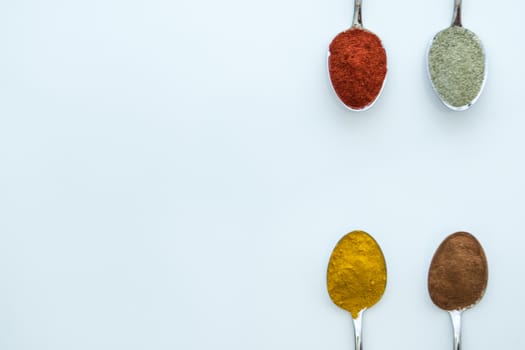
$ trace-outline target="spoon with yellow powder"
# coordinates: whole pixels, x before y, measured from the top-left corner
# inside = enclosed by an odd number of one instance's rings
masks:
[[[355,350],[362,350],[362,315],[364,311],[377,303],[381,298],[385,290],[387,277],[385,260],[382,252],[378,244],[370,235],[363,231],[353,231],[344,236],[337,244],[332,252],[328,266],[327,277],[327,286],[330,297],[336,305],[351,313],[354,327],[355,343]]]
[[[468,109],[477,101],[483,89],[486,79],[487,72],[486,67],[486,56],[480,39],[471,31],[462,26],[461,17],[461,10],[462,0],[454,0],[455,4],[452,25],[436,34],[433,39],[427,55],[428,70],[432,86],[444,105],[453,110],[459,111]]]

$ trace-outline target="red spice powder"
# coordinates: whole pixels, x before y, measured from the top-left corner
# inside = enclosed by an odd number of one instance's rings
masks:
[[[365,108],[374,102],[381,90],[387,71],[387,62],[386,53],[379,38],[374,34],[369,31],[362,29],[352,28],[337,35],[330,44],[329,69],[330,78],[335,92],[344,104],[352,109],[359,110]]]

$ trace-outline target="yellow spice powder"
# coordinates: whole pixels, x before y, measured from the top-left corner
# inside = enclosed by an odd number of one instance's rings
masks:
[[[370,235],[363,231],[353,231],[344,236],[337,244],[333,251],[329,262],[327,274],[327,285],[329,294],[333,302],[340,307],[350,312],[355,320],[361,311],[372,306],[378,302],[383,295],[386,285],[386,263],[382,252],[378,244]]]

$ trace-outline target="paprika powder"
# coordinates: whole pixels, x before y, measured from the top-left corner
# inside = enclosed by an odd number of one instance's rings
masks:
[[[353,27],[336,36],[331,43],[329,49],[329,71],[331,82],[336,94],[347,107],[352,110],[364,110],[370,107],[375,101],[381,92],[387,71],[387,61],[386,52],[378,36],[368,30],[357,27]]]

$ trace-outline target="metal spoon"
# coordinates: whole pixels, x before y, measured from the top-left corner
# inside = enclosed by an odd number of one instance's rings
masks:
[[[381,249],[377,243],[370,235],[363,231],[353,231],[344,236],[337,244],[331,255],[327,272],[327,287],[330,297],[335,304],[350,313],[353,321],[355,341],[355,350],[362,350],[362,314],[366,309],[371,307],[380,300],[385,290],[387,277],[385,260]]]
[[[382,91],[387,72],[387,59],[385,50],[378,36],[363,27],[362,18],[362,0],[355,0],[353,21],[351,28],[338,34],[331,42],[328,54],[328,63],[329,75],[333,89],[340,100],[347,108],[353,111],[364,111],[373,106]],[[360,53],[360,57],[353,57],[357,49]],[[362,43],[363,39],[368,40],[368,44]]]
[[[436,250],[429,269],[428,280],[428,290],[434,304],[443,310],[448,311],[452,321],[454,337],[454,350],[460,350],[461,336],[461,318],[462,312],[476,305],[484,295],[488,279],[488,268],[485,254],[481,245],[474,236],[466,232],[457,232],[447,237]]]
[[[462,0],[454,0],[454,11],[452,23],[450,27],[439,32],[435,35],[428,50],[427,59],[428,72],[433,88],[444,105],[453,110],[459,111],[468,109],[479,99],[485,83],[487,74],[485,51],[479,38],[471,31],[463,27],[461,19],[462,9]]]

